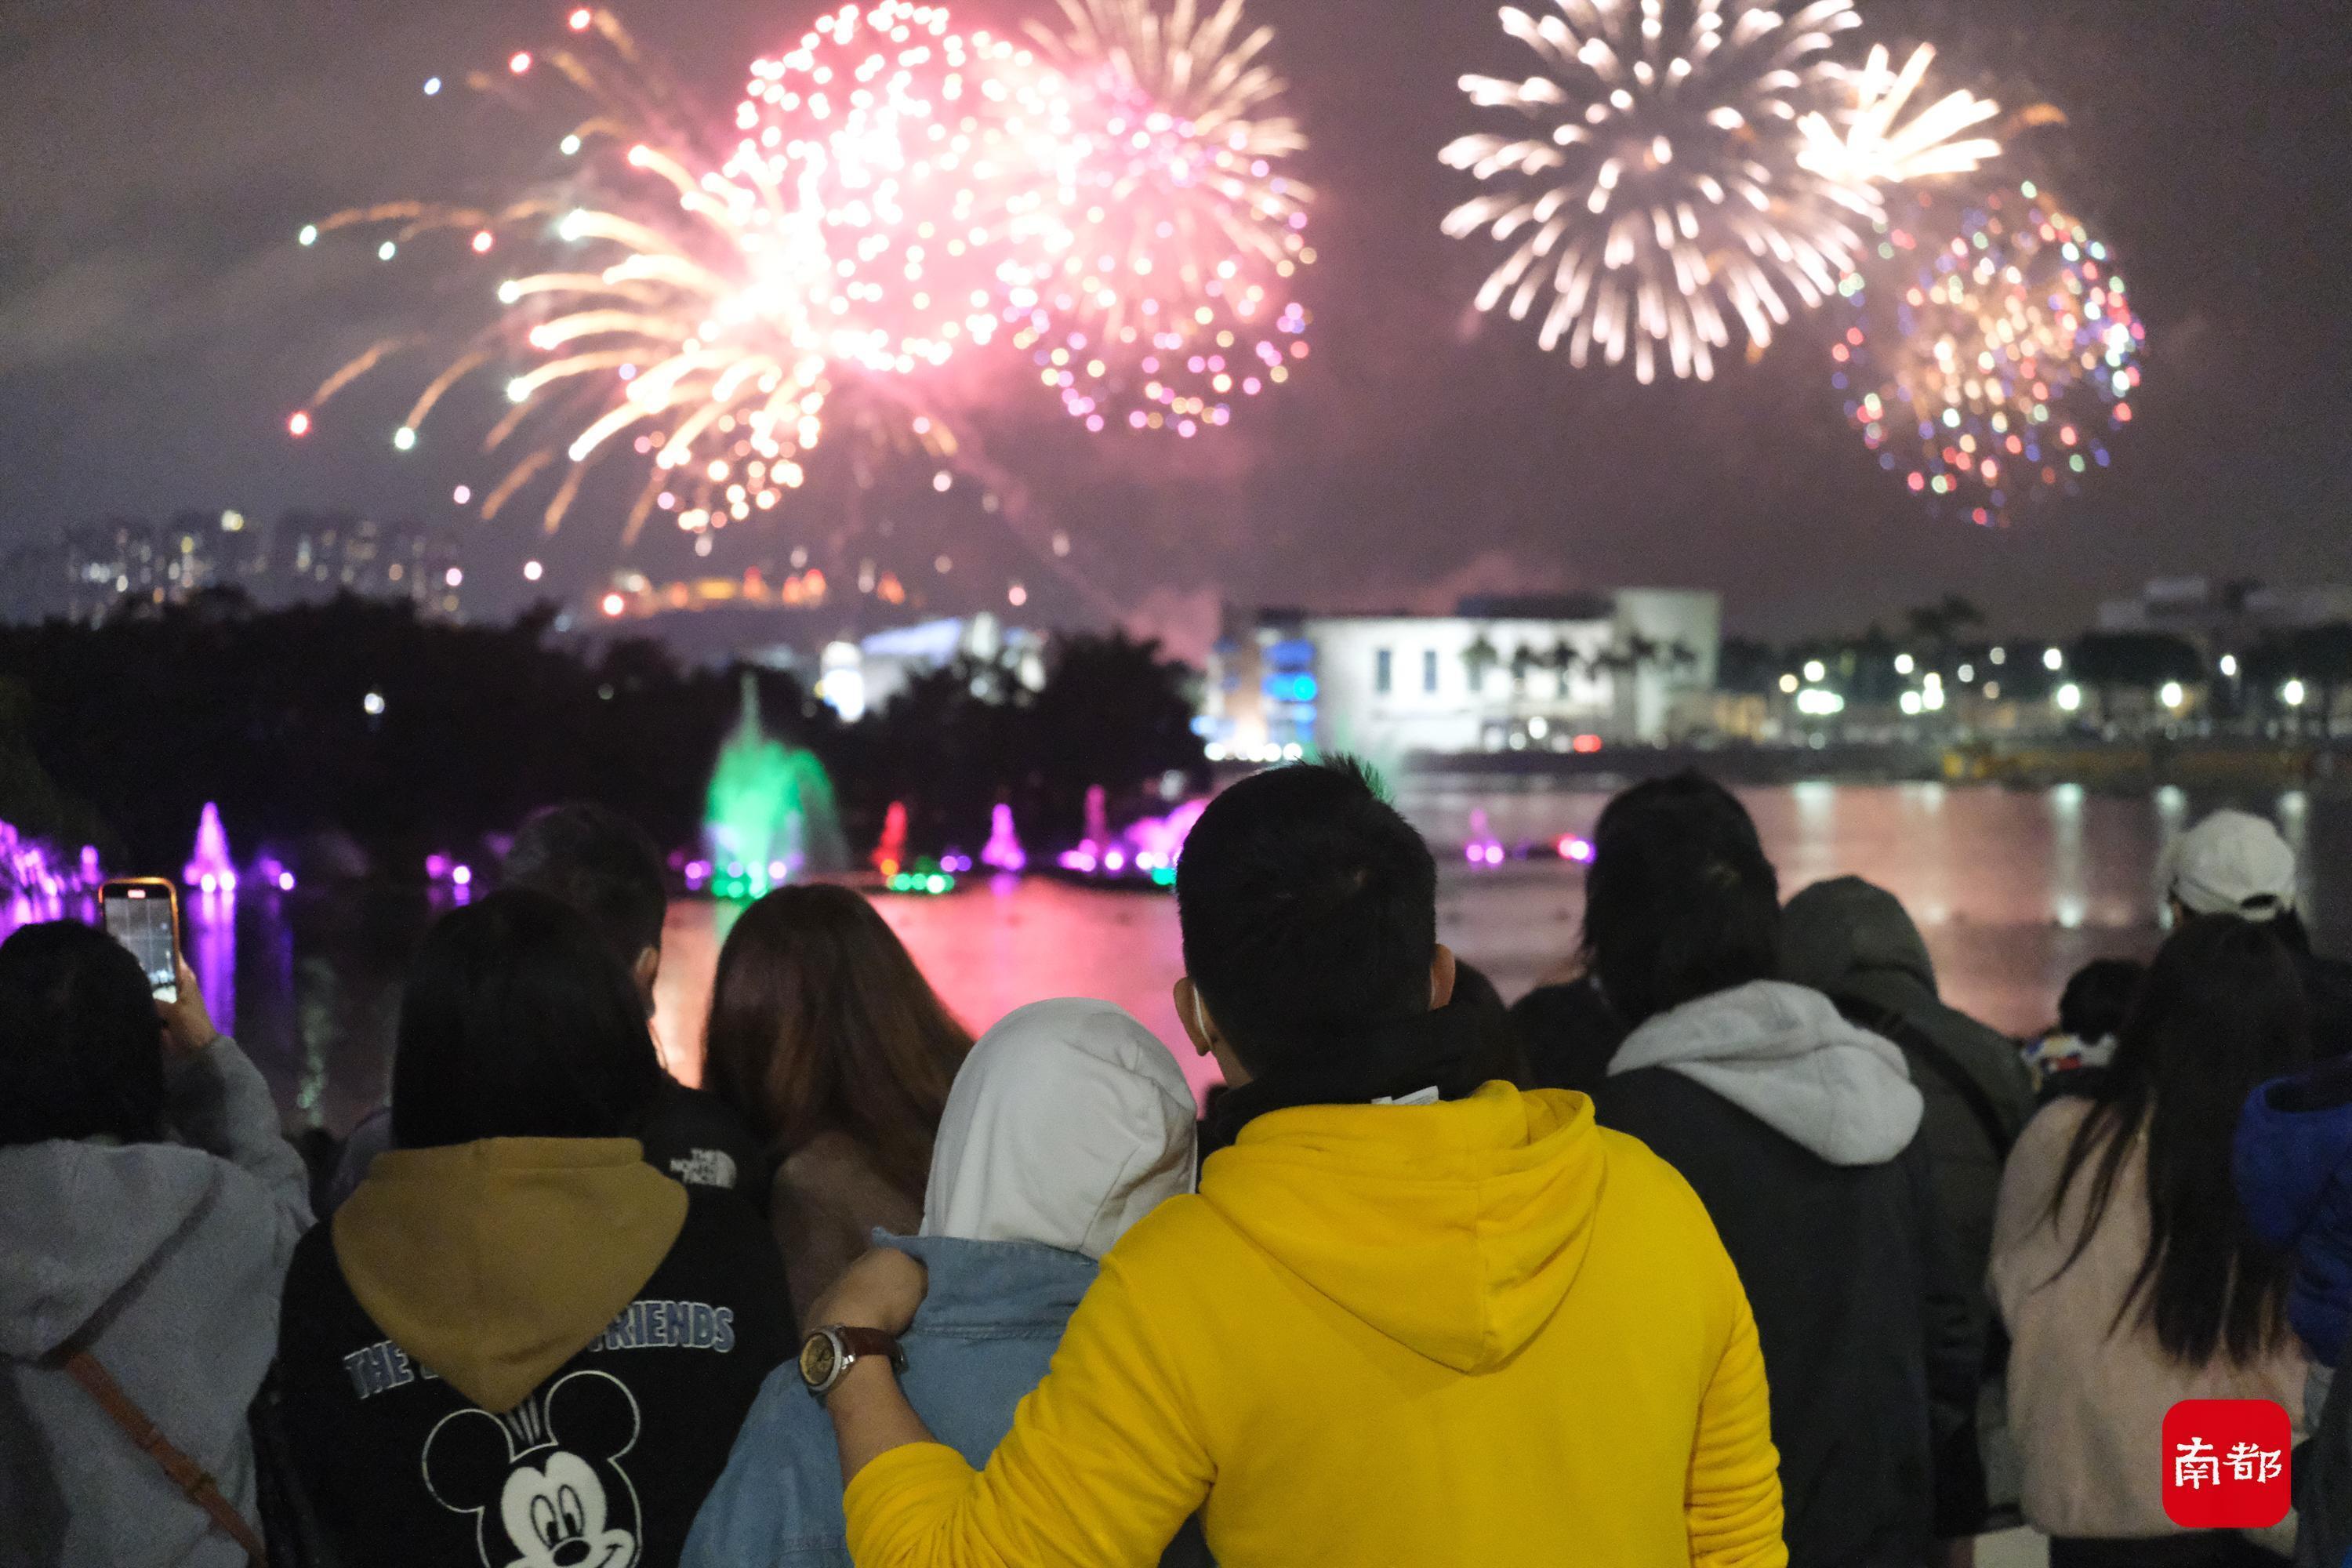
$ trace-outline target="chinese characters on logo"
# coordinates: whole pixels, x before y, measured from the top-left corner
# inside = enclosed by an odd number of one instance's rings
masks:
[[[2292,1502],[2288,1459],[2293,1439],[2290,1422],[2283,1407],[2268,1400],[2192,1400],[2177,1403],[2166,1415],[2162,1430],[2163,1459],[2162,1502],[2168,1517],[2176,1524],[2189,1529],[2266,1528],[2284,1520]]]

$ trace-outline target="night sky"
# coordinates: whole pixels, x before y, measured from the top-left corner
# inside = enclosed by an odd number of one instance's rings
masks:
[[[1315,355],[1286,388],[1237,408],[1233,426],[1189,443],[1082,437],[1034,384],[984,434],[1075,542],[1072,561],[1117,604],[1166,605],[1217,589],[1250,601],[1440,608],[1457,590],[1679,584],[1721,589],[1734,627],[1772,635],[1846,628],[1954,590],[1984,605],[1998,629],[2063,631],[2150,575],[2352,580],[2352,89],[2345,65],[2352,9],[2323,0],[1863,0],[1870,37],[1939,45],[1938,82],[2063,109],[2072,122],[2030,149],[2047,183],[2113,247],[2149,336],[2136,419],[2081,498],[1999,531],[1930,517],[1848,434],[1827,383],[1827,321],[1801,321],[1753,366],[1732,355],[1713,384],[1651,386],[1536,350],[1532,329],[1466,310],[1494,251],[1442,237],[1438,219],[1472,184],[1434,153],[1476,121],[1454,84],[1465,70],[1521,76],[1532,64],[1482,0],[1255,0],[1313,144],[1299,171],[1318,187],[1305,286]],[[301,224],[365,198],[478,195],[530,124],[459,91],[427,100],[418,86],[553,37],[562,6],[506,0],[288,5],[284,0],[12,0],[0,36],[0,548],[90,516],[231,505],[268,517],[294,505],[455,518],[450,487],[484,472],[455,433],[398,456],[384,440],[417,379],[365,384],[299,444],[283,421],[345,353],[431,306],[423,268],[378,267],[363,245],[296,247]],[[794,39],[816,11],[806,4],[624,4],[615,9],[713,107],[732,106],[745,61]],[[544,554],[554,587],[583,591],[614,565],[616,510],[591,506],[551,542],[536,539],[535,508],[468,538],[469,561],[521,599],[520,558]],[[1043,14],[1045,0],[979,0],[956,11],[967,29]],[[638,557],[657,578],[690,565],[672,530]],[[801,516],[767,543],[824,525]]]

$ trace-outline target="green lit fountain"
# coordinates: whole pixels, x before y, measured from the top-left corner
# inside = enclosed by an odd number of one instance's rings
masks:
[[[814,754],[770,737],[761,724],[756,679],[748,671],[741,678],[740,718],[720,750],[707,795],[705,837],[711,866],[710,890],[723,898],[756,898],[777,885],[815,874],[847,869],[847,855],[830,782]]]

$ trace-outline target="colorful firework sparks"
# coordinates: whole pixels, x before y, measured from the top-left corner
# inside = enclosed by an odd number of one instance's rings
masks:
[[[1979,525],[2005,521],[2015,508],[2051,494],[2073,494],[2089,471],[2110,464],[2105,433],[2130,421],[2146,335],[2106,247],[2034,184],[2028,182],[1967,201],[1922,194],[1902,204],[1879,237],[1880,269],[1895,268],[1897,282],[1866,286],[1858,273],[1842,284],[1856,319],[1832,350],[1834,387],[1847,394],[1846,414],[1885,470],[1901,474],[1911,491],[1958,507]]]
[[[1844,74],[1852,104],[1837,120],[1818,110],[1806,113],[1798,123],[1805,144],[1798,158],[1803,168],[1843,184],[1892,184],[1973,171],[2000,153],[2000,142],[1988,136],[1961,138],[1960,134],[1997,116],[2000,106],[1963,89],[1950,92],[1898,128],[1895,124],[1923,80],[1936,51],[1921,44],[1897,74],[1885,46],[1874,46],[1862,69]]]
[[[503,73],[473,72],[467,85],[530,110],[540,77],[557,76],[580,117],[553,150],[561,175],[497,208],[402,202],[342,211],[303,231],[303,244],[346,227],[386,235],[376,253],[386,261],[419,242],[453,253],[457,265],[480,268],[479,294],[488,320],[460,341],[413,404],[392,442],[408,451],[435,406],[469,374],[503,375],[508,408],[481,443],[507,467],[479,495],[478,513],[488,521],[533,483],[553,484],[541,519],[550,531],[560,525],[596,461],[624,445],[649,463],[623,532],[625,542],[659,510],[693,532],[772,508],[805,478],[800,459],[817,440],[835,366],[853,347],[807,281],[825,269],[820,240],[783,192],[700,151],[690,129],[697,119],[608,12],[580,9],[570,17],[574,39],[538,56],[517,52]],[[306,427],[341,388],[398,353],[444,342],[429,335],[377,342],[325,380],[301,413]]]
[[[467,76],[467,86],[527,110],[543,108],[542,83],[574,107],[549,179],[499,205],[394,202],[339,213],[302,230],[304,246],[340,230],[366,231],[387,263],[422,245],[434,258],[480,269],[481,324],[457,342],[421,333],[377,342],[328,377],[287,426],[299,437],[339,390],[399,355],[441,347],[446,356],[392,437],[406,452],[436,404],[469,375],[502,376],[510,406],[483,442],[507,466],[478,503],[488,520],[530,486],[552,486],[542,524],[558,527],[594,463],[624,446],[649,463],[624,541],[659,510],[694,532],[772,509],[805,479],[804,457],[824,434],[826,403],[856,380],[888,379],[907,428],[945,430],[929,404],[941,366],[1011,335],[1092,429],[1114,408],[1129,426],[1191,433],[1230,418],[1226,395],[1283,381],[1306,352],[1304,310],[1273,290],[1314,255],[1301,237],[1307,192],[1274,170],[1304,139],[1269,107],[1282,88],[1261,61],[1266,30],[1237,39],[1242,0],[1201,19],[1188,0],[1163,16],[1147,0],[1070,0],[1072,31],[1052,42],[1053,66],[1003,37],[955,32],[942,5],[873,0],[827,13],[791,52],[755,63],[730,138],[716,135],[606,10],[577,8],[561,46]]]
[[[1852,100],[1841,68],[1826,56],[1836,34],[1860,24],[1851,0],[1815,0],[1788,17],[1758,0],[1556,0],[1560,14],[1535,17],[1509,5],[1499,11],[1505,31],[1535,51],[1546,72],[1519,81],[1465,75],[1460,85],[1476,107],[1512,109],[1540,133],[1464,135],[1444,148],[1440,160],[1496,187],[1454,208],[1443,224],[1447,235],[1518,241],[1475,296],[1482,311],[1502,303],[1520,321],[1549,293],[1538,336],[1547,350],[1567,338],[1571,363],[1582,366],[1595,345],[1612,366],[1631,354],[1638,379],[1653,381],[1660,347],[1675,375],[1707,379],[1735,316],[1759,349],[1791,317],[1788,294],[1809,309],[1831,293],[1862,248],[1853,223],[1875,216],[1878,200],[1868,184],[1829,176],[1803,164],[1799,124],[1808,114],[1838,112]]]
[[[1045,200],[1030,171],[1042,110],[1028,89],[1031,57],[1003,38],[953,32],[945,6],[883,0],[862,11],[853,4],[822,17],[792,52],[756,62],[734,124],[742,138],[724,168],[727,177],[761,194],[801,236],[807,260],[794,281],[811,312],[827,323],[828,354],[871,372],[903,375],[942,365],[961,348],[991,343],[1000,326],[997,300],[1015,242],[1014,224]]]
[[[1305,310],[1289,295],[1289,280],[1316,256],[1303,237],[1312,190],[1283,172],[1307,139],[1279,104],[1286,86],[1264,60],[1273,29],[1243,30],[1244,0],[1225,0],[1204,17],[1192,0],[1163,12],[1154,0],[1061,0],[1065,29],[1030,25],[1048,72],[1035,84],[1052,104],[1038,161],[1051,172],[1055,199],[1029,214],[1011,302],[1022,315],[1014,340],[1070,414],[1097,431],[1109,423],[1187,435],[1229,422],[1234,395],[1252,396],[1289,378],[1289,362],[1307,357]]]

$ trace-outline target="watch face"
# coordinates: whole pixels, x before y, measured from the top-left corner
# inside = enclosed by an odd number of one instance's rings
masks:
[[[812,1388],[822,1388],[834,1375],[837,1359],[837,1352],[831,1336],[820,1331],[810,1335],[804,1343],[800,1355],[800,1371],[805,1384]]]

